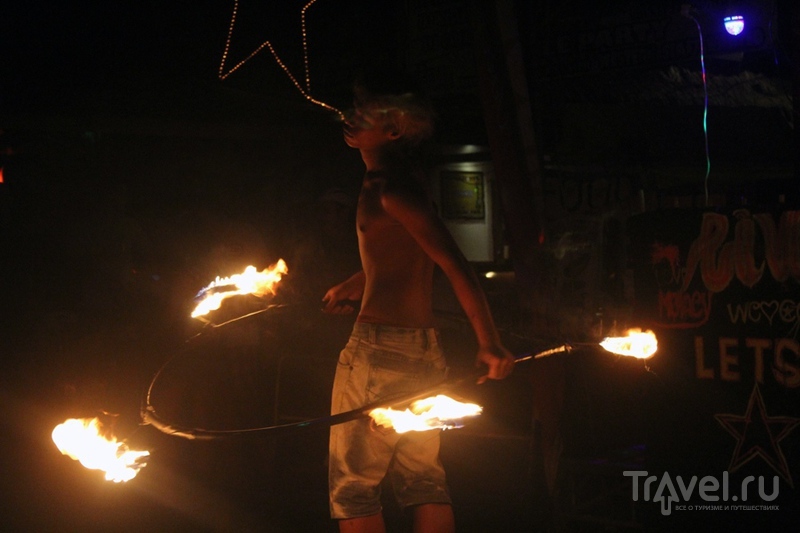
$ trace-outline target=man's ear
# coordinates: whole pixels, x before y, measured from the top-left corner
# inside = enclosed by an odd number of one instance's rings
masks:
[[[394,120],[391,123],[389,130],[389,135],[392,140],[396,140],[400,138],[404,135],[405,131],[404,125],[402,121]]]
[[[397,118],[393,113],[389,119],[386,125],[386,130],[390,139],[392,140],[396,140],[403,136],[404,132],[404,125],[402,121]]]

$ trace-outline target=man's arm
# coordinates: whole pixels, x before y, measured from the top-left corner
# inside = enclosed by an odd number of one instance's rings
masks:
[[[343,282],[333,287],[327,291],[323,298],[324,305],[323,312],[334,314],[351,314],[355,309],[354,304],[362,298],[365,286],[366,277],[362,269]]]
[[[478,346],[477,363],[485,363],[489,368],[487,374],[479,379],[479,384],[488,379],[503,379],[510,373],[514,366],[514,359],[511,353],[503,346],[492,317],[488,303],[477,276],[440,218],[425,199],[404,191],[384,191],[381,197],[382,206],[386,213],[401,223],[430,258],[440,267],[447,277],[476,335]]]

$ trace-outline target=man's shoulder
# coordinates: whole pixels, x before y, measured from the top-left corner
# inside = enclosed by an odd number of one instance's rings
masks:
[[[384,195],[398,195],[407,196],[424,197],[427,190],[425,184],[416,175],[405,170],[390,170],[382,171],[369,179],[369,185],[376,188]]]

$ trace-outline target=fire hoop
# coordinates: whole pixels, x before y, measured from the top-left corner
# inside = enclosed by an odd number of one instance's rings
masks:
[[[159,375],[169,363],[169,360],[151,381],[141,411],[142,425],[150,425],[166,434],[191,440],[211,440],[224,438],[282,433],[320,426],[331,426],[363,418],[367,418],[373,410],[407,404],[433,395],[453,391],[474,382],[483,372],[473,373],[455,380],[444,381],[424,390],[409,394],[386,398],[353,410],[303,421],[254,428],[223,430],[190,427],[170,422],[161,417],[150,402],[151,394]],[[534,354],[526,354],[516,358],[515,363],[538,359],[560,353],[567,353],[573,350],[573,344],[563,344]]]
[[[181,351],[166,361],[153,377],[145,394],[140,412],[142,425],[151,425],[163,433],[192,440],[208,440],[268,433],[273,434],[317,426],[331,426],[370,416],[373,411],[393,407],[403,403],[407,404],[419,400],[427,400],[430,396],[454,390],[478,379],[482,373],[474,373],[460,379],[441,382],[425,390],[409,394],[386,398],[374,403],[349,411],[297,422],[252,428],[223,430],[190,427],[170,422],[158,414],[151,401],[152,392],[160,376]],[[599,346],[614,354],[642,359],[650,358],[657,349],[657,339],[652,332],[634,328],[626,331],[623,337],[607,337],[598,343],[566,343],[535,353],[524,354],[515,358],[515,363],[539,359],[562,353],[570,353],[577,346]],[[289,304],[274,304],[253,312],[216,324],[204,319],[205,324],[214,330],[233,323],[253,317],[272,310],[289,306]],[[204,330],[187,340],[188,343],[204,334]]]
[[[457,389],[477,379],[478,374],[471,375],[457,380],[442,382],[422,391],[388,398],[348,411],[332,415],[297,422],[252,428],[225,430],[218,430],[184,426],[170,422],[159,416],[150,402],[150,396],[155,382],[158,376],[152,381],[145,398],[144,404],[141,411],[142,425],[151,425],[163,433],[192,440],[211,440],[223,438],[269,434],[276,434],[313,427],[324,426],[332,426],[363,418],[368,418],[372,410],[408,403],[426,398],[435,393],[441,393]]]

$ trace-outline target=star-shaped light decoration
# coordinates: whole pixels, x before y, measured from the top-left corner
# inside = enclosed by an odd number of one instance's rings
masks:
[[[734,472],[756,457],[760,457],[774,470],[793,488],[793,482],[786,459],[779,444],[792,430],[800,424],[800,418],[784,416],[768,416],[762,395],[756,383],[750,396],[744,416],[729,414],[715,414],[715,418],[727,432],[731,434],[737,441],[728,469],[729,472]]]
[[[301,11],[301,25],[305,80],[305,89],[278,55],[270,41],[266,40],[243,59],[230,68],[226,70],[226,66],[239,8],[239,0],[234,0],[233,9],[226,41],[219,66],[218,79],[224,80],[263,50],[268,49],[279,66],[285,73],[303,97],[310,102],[335,113],[343,120],[344,114],[340,110],[311,96],[311,83],[309,67],[306,20],[306,14],[308,10],[318,0],[310,0],[303,7]]]

